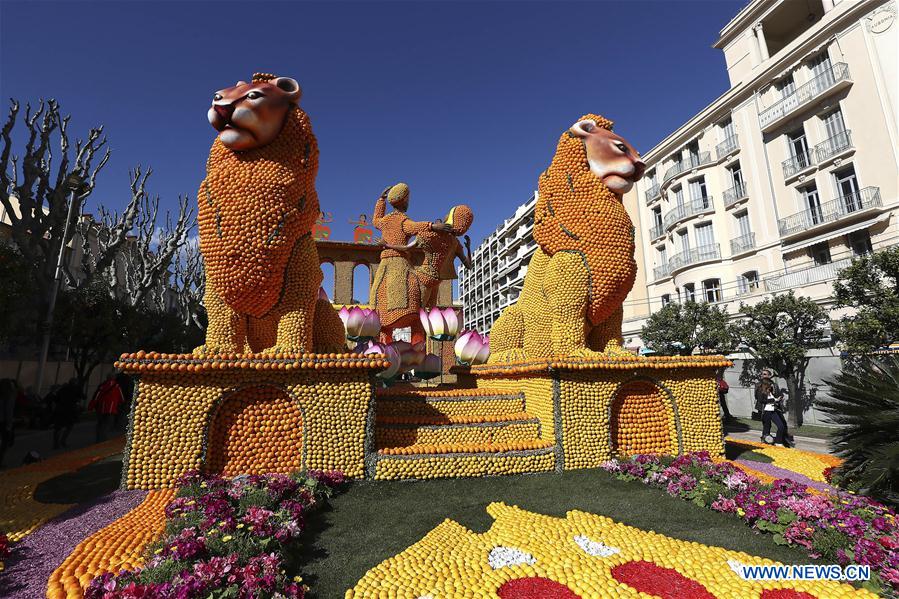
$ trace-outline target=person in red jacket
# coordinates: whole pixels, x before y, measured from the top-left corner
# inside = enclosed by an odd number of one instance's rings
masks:
[[[109,429],[113,423],[123,401],[123,397],[121,389],[116,381],[113,373],[110,373],[104,382],[99,386],[87,408],[97,412],[96,442],[104,441],[107,437]]]

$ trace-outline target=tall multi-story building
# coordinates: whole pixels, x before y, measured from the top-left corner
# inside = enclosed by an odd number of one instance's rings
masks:
[[[459,276],[460,298],[463,308],[463,327],[486,333],[505,307],[515,302],[521,290],[529,261],[536,247],[532,234],[534,209],[537,198],[536,191],[528,201],[517,208],[512,216],[507,219],[476,248],[472,255],[472,269],[461,268]]]
[[[895,0],[753,0],[722,29],[715,46],[723,51],[731,86],[726,92],[643,155],[647,175],[627,194],[637,210],[631,213],[638,228],[637,242],[643,249],[641,266],[647,280],[645,298],[630,296],[624,336],[638,337],[646,316],[667,303],[694,299],[729,304],[729,313],[737,313],[740,300],[750,304],[770,294],[790,289],[828,305],[837,271],[854,257],[899,243],[899,163],[896,113],[899,26]]]

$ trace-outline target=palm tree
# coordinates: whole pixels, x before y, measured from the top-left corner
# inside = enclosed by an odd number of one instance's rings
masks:
[[[899,355],[868,357],[855,367],[842,372],[833,380],[828,382],[831,387],[831,397],[819,400],[817,404],[840,428],[832,437],[831,442],[834,453],[846,460],[837,473],[845,483],[857,488],[864,493],[894,506],[899,505]]]

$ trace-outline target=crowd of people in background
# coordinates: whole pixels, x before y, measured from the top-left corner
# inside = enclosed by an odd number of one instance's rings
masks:
[[[83,386],[76,378],[72,378],[64,384],[52,386],[42,398],[30,386],[22,387],[14,378],[0,378],[0,467],[4,466],[6,451],[17,443],[17,433],[24,429],[50,431],[52,438],[52,450],[68,449],[70,434],[85,411],[96,414],[95,442],[101,442],[124,430],[126,414],[133,389],[131,378],[121,373],[110,373],[96,390],[87,404]]]

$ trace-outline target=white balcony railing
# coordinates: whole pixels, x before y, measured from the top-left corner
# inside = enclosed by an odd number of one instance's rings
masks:
[[[663,219],[664,228],[668,229],[683,220],[692,216],[714,211],[713,201],[711,195],[706,197],[695,199],[687,203],[676,206],[667,212]]]
[[[645,198],[646,204],[650,204],[661,196],[660,191],[660,186],[657,182],[645,191]]]
[[[716,146],[716,156],[719,161],[739,148],[738,139],[737,135],[734,134],[723,141]]]
[[[657,280],[667,277],[670,273],[669,267],[666,263],[662,265],[653,268],[654,279]]]
[[[713,162],[710,152],[706,151],[695,155],[691,155],[675,164],[667,170],[664,176],[662,184],[682,173]]]
[[[755,247],[755,237],[754,233],[748,233],[748,234],[735,238],[730,241],[731,251],[731,255],[736,255],[747,251]]]
[[[708,244],[680,252],[671,257],[669,261],[669,269],[672,273],[676,270],[697,263],[720,259],[720,251],[719,244]]]
[[[815,146],[815,152],[819,163],[839,154],[853,147],[849,129],[838,133],[824,142],[820,143]]]
[[[744,182],[736,185],[724,192],[723,199],[725,207],[727,208],[748,197],[748,193],[747,184]]]
[[[883,206],[879,187],[867,187],[857,192],[845,195],[837,199],[814,207],[810,207],[803,211],[789,216],[779,220],[779,228],[781,235],[792,235],[822,225],[835,222],[853,213]]]
[[[763,130],[779,122],[794,111],[810,102],[843,81],[849,81],[849,71],[847,63],[835,63],[832,67],[821,73],[805,84],[797,88],[794,92],[783,98],[759,114],[759,123]]]
[[[763,279],[766,291],[773,292],[817,283],[837,278],[838,271],[851,264],[851,258],[847,258],[826,264],[805,268],[791,272],[770,276]]]
[[[789,178],[806,169],[816,164],[814,154],[809,150],[794,155],[782,162],[783,173],[785,178]]]

